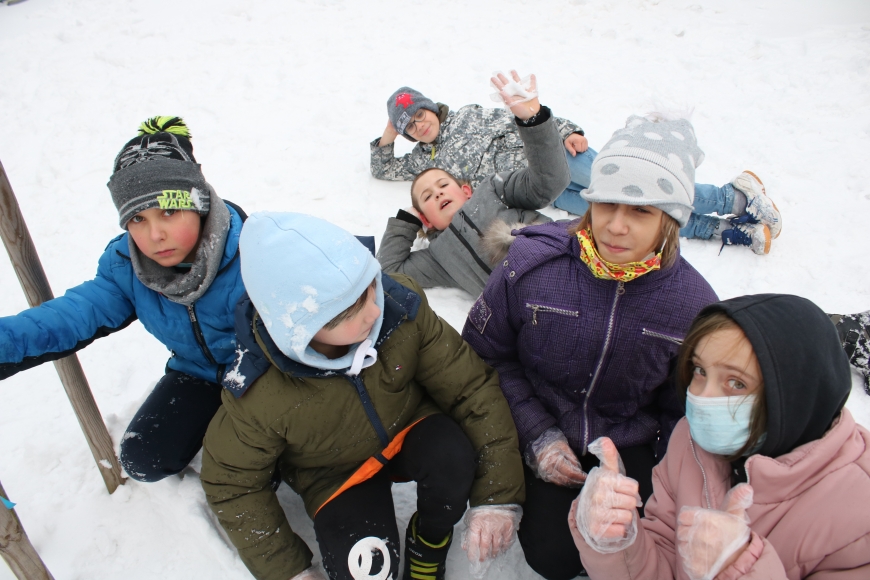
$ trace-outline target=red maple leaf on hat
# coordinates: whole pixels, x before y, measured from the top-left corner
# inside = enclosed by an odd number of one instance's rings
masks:
[[[414,103],[410,94],[406,93],[401,93],[396,97],[396,101],[395,105],[397,106],[401,105],[406,109]]]

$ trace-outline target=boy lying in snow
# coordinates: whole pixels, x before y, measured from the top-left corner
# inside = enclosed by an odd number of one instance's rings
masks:
[[[518,134],[523,139],[523,149],[529,167],[489,175],[474,188],[445,170],[432,168],[420,173],[412,183],[411,192],[413,207],[399,211],[395,218],[390,218],[378,252],[378,259],[385,271],[408,274],[424,287],[445,286],[462,288],[476,297],[483,290],[492,268],[506,252],[511,240],[510,231],[514,226],[552,221],[535,210],[548,205],[563,192],[570,180],[568,165],[562,152],[563,142],[549,108],[541,106],[537,97],[527,101],[505,94],[506,102],[511,103]],[[429,247],[418,251],[410,251],[419,230],[423,225],[429,229]],[[509,81],[503,76],[492,81],[503,88]]]

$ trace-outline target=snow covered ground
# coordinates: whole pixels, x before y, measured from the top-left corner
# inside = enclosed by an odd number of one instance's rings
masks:
[[[267,209],[305,212],[324,217],[358,234],[381,235],[388,216],[408,204],[408,184],[379,182],[370,177],[368,142],[383,132],[387,95],[405,83],[455,108],[475,101],[490,107],[488,77],[493,70],[512,68],[537,74],[542,102],[585,127],[591,146],[598,149],[629,115],[663,106],[694,106],[694,125],[707,158],[696,174],[699,182],[724,183],[745,168],[759,173],[784,216],[784,231],[767,257],[699,241],[684,242],[684,254],[723,298],[764,291],[805,295],[830,313],[870,309],[870,270],[866,269],[870,196],[870,5],[864,0],[514,0],[477,2],[400,0],[286,0],[282,1],[174,0],[31,0],[0,9],[0,154],[56,294],[93,276],[104,245],[120,231],[106,185],[115,155],[146,117],[156,114],[182,115],[192,129],[197,157],[218,193],[252,212]],[[0,382],[0,478],[37,549],[57,579],[251,578],[244,566],[216,529],[194,472],[154,484],[130,483],[108,496],[52,366],[45,365]],[[168,352],[137,324],[78,353],[115,442],[164,369]],[[429,292],[434,309],[459,329],[473,299],[457,290]],[[13,315],[27,306],[10,264],[0,258],[0,315]],[[516,547],[487,577],[514,580],[536,579]],[[316,551],[313,532],[300,503],[284,485],[280,496],[293,525]],[[413,484],[395,489],[401,526],[413,512]],[[856,387],[848,405],[864,425],[870,425],[870,400]],[[450,578],[471,578],[457,544],[451,555]],[[0,563],[0,580],[13,578]]]

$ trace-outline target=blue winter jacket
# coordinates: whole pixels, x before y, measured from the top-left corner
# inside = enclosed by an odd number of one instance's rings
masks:
[[[176,303],[143,285],[135,275],[129,254],[128,233],[121,234],[109,243],[99,261],[96,278],[68,290],[63,296],[13,316],[0,318],[0,380],[44,362],[62,358],[88,345],[96,339],[124,328],[138,318],[146,329],[168,348],[172,354],[166,367],[209,381],[221,383],[226,368],[234,359],[236,347],[234,324],[234,306],[244,292],[240,271],[238,242],[245,214],[238,206],[227,203],[230,214],[230,228],[218,274],[205,294],[190,307]]]

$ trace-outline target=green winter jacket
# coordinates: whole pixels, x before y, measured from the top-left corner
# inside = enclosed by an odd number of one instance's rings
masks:
[[[253,575],[260,580],[286,580],[310,566],[312,554],[301,538],[292,531],[270,484],[277,463],[282,479],[301,495],[310,518],[373,456],[385,448],[367,414],[351,376],[304,366],[283,355],[270,339],[249,300],[239,302],[236,321],[240,353],[235,366],[236,386],[223,392],[223,405],[212,421],[205,436],[201,478],[208,502]],[[478,468],[470,499],[471,506],[521,503],[524,499],[523,472],[516,431],[495,371],[486,365],[449,325],[432,312],[420,286],[404,275],[384,276],[384,322],[376,345],[378,361],[358,375],[390,440],[421,418],[437,413],[448,413],[463,429],[478,454]]]

